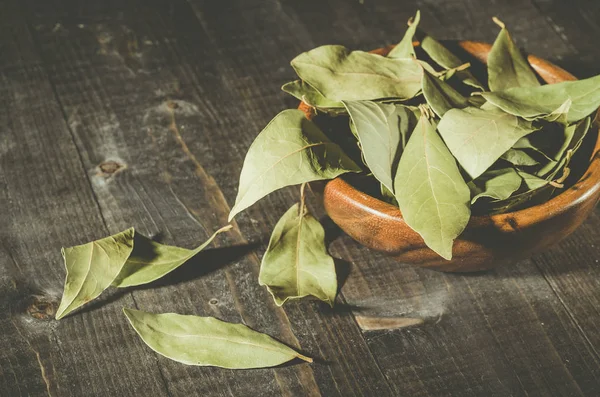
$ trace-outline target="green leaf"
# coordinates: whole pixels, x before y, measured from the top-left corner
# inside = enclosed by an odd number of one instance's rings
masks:
[[[350,51],[342,46],[331,45],[319,47],[301,54],[292,60],[291,64],[300,78],[309,84],[329,99],[338,101],[347,100],[368,100],[388,98],[410,99],[418,93],[421,87],[422,69],[416,60],[408,59],[393,59],[370,53],[359,51]]]
[[[515,149],[511,148],[501,156],[501,160],[502,159],[509,162],[514,165],[519,166],[534,166],[539,164],[539,162],[528,154],[526,151],[519,149]]]
[[[268,247],[261,264],[259,279],[260,285],[265,285],[273,297],[277,305],[281,307],[288,299],[296,299],[308,296],[313,296],[327,303],[333,307],[337,291],[337,281],[334,260],[327,252],[324,241],[325,233],[323,227],[314,217],[307,213],[306,207],[296,204],[285,213],[275,226]]]
[[[338,101],[330,100],[325,97],[317,90],[301,80],[297,80],[295,81],[284,84],[281,89],[285,92],[293,96],[311,106],[318,109],[329,112],[334,112],[343,111],[344,107],[342,103]]]
[[[111,285],[121,288],[139,285],[149,283],[162,277],[174,270],[208,246],[218,234],[231,229],[232,225],[228,225],[216,231],[207,241],[194,249],[187,249],[174,246],[163,245],[139,234],[135,234],[133,251],[115,280]]]
[[[398,207],[398,204],[396,198],[392,192],[386,187],[382,184],[380,184],[381,198],[383,201]]]
[[[564,161],[567,152],[572,151],[571,155],[578,149],[589,129],[591,122],[590,116],[577,123],[564,128],[564,139],[562,144],[556,153],[553,159],[536,172],[536,175],[543,177],[549,176],[553,177],[566,165]]]
[[[458,57],[439,42],[430,36],[425,36],[421,41],[421,47],[429,56],[429,57],[439,65],[447,69],[452,69],[460,66],[465,63]],[[461,70],[456,72],[456,76],[466,84],[476,88],[484,89],[484,87],[472,74],[469,70]]]
[[[572,104],[571,98],[567,98],[562,105],[553,111],[553,112],[546,116],[542,116],[541,119],[548,122],[556,122],[562,124],[566,126],[567,124],[568,113]]]
[[[525,184],[527,187],[528,191],[531,191],[536,190],[542,187],[547,185],[549,182],[548,180],[540,178],[535,175],[533,175],[523,171],[518,171],[518,173],[523,180]]]
[[[474,181],[474,187],[472,190],[473,197],[470,203],[475,203],[480,197],[486,197],[498,200],[504,200],[511,196],[514,192],[518,190],[521,185],[523,180],[513,168],[502,168],[504,169],[492,170],[487,171]]]
[[[134,238],[134,229],[131,228],[117,234],[82,245],[61,249],[65,261],[66,271],[66,277],[63,295],[56,314],[56,320],[61,318],[99,296],[113,281],[117,277],[133,248]]]
[[[548,199],[547,194],[548,193],[549,181],[536,177],[536,176],[519,170],[518,173],[524,182],[525,190],[511,196],[506,199],[493,201],[488,204],[486,213],[490,214],[497,213],[501,213],[522,208],[527,203],[535,198],[546,194],[545,198]]]
[[[515,87],[535,87],[540,86],[538,79],[526,59],[513,41],[507,29],[500,23],[502,28],[496,39],[488,56],[487,66],[488,70],[488,83],[491,91],[501,91]]]
[[[400,161],[395,179],[395,194],[405,221],[414,230],[419,233],[430,248],[446,259],[451,259],[453,240],[466,228],[470,215],[469,203],[470,199],[470,191],[462,177],[455,160],[435,131],[435,126],[423,113],[408,142]]]
[[[591,78],[574,81],[569,81],[535,87],[518,87],[496,92],[483,92],[478,94],[484,96],[486,100],[499,107],[506,112],[518,116],[529,119],[535,119],[550,114],[562,105],[569,98],[572,102],[567,118],[569,124],[580,120],[594,112],[600,105],[600,75]]]
[[[421,11],[417,10],[414,20],[412,20],[402,40],[389,52],[388,57],[398,59],[409,58],[416,58],[415,51],[413,45],[413,41],[418,25],[420,21],[420,12]]]
[[[411,110],[401,105],[385,104],[368,101],[343,101],[352,121],[352,128],[360,143],[365,162],[375,177],[391,191],[393,191],[393,177],[395,173],[402,149],[406,143],[408,134],[414,129],[417,119]]]
[[[156,314],[124,308],[124,313],[137,333],[152,350],[172,360],[190,365],[205,366],[213,366],[232,369],[263,368],[276,366],[296,358],[309,362],[313,362],[311,358],[302,355],[267,335],[253,330],[245,325],[225,322],[212,317],[202,317],[172,313]]]
[[[246,156],[240,177],[240,182],[235,204],[230,213],[229,220],[243,210],[247,208],[266,195],[283,187],[317,180],[332,179],[346,172],[357,172],[361,169],[346,155],[338,145],[330,141],[320,129],[299,110],[284,110],[273,119],[257,137],[249,149]]]
[[[527,123],[519,121],[517,117],[503,112],[489,111],[471,107],[464,109],[452,109],[445,114],[438,125],[438,129],[450,151],[472,178],[476,178],[484,172],[508,150],[513,146],[518,139],[534,131]]]
[[[436,114],[441,118],[448,110],[455,108],[464,108],[469,106],[469,101],[449,84],[425,71],[424,72],[422,83],[422,90],[427,103]]]

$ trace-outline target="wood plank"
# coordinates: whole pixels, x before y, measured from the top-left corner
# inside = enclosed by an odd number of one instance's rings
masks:
[[[10,15],[11,21],[0,24],[0,45],[3,55],[0,61],[0,89],[2,105],[0,115],[2,134],[0,141],[0,205],[3,209],[0,214],[0,331],[2,346],[0,353],[0,395],[7,396],[59,395],[64,396],[99,395],[160,395],[165,391],[153,356],[131,332],[117,305],[103,307],[92,315],[86,312],[56,323],[53,318],[62,290],[64,267],[60,252],[61,245],[70,245],[94,239],[106,234],[106,229],[83,169],[76,149],[26,24],[19,17],[19,10],[6,3],[3,15]],[[121,304],[133,304],[132,299],[126,296],[120,299]],[[121,355],[122,346],[127,346],[128,356]]]
[[[117,231],[132,224],[146,235],[160,234],[165,242],[192,247],[224,224],[237,186],[237,178],[246,147],[273,108],[281,106],[282,97],[276,89],[267,94],[260,82],[268,80],[262,61],[254,52],[277,53],[279,47],[262,47],[270,38],[257,42],[259,33],[250,30],[247,7],[239,4],[224,15],[212,15],[204,20],[201,13],[194,14],[187,3],[167,2],[147,7],[141,4],[117,6],[88,16],[85,7],[77,9],[77,18],[70,18],[60,4],[53,4],[52,12],[60,15],[65,35],[56,35],[52,27],[53,16],[37,15],[34,22],[39,28],[36,32],[54,83],[109,229]],[[238,229],[218,239],[219,250],[201,256],[194,266],[204,266],[202,259],[219,263],[210,266],[214,271],[197,271],[193,265],[157,290],[135,290],[132,295],[142,309],[158,312],[165,311],[216,316],[226,320],[245,323],[280,339],[319,359],[313,366],[303,364],[272,369],[241,371],[186,367],[162,358],[158,360],[171,395],[367,395],[373,393],[389,395],[390,391],[350,313],[323,313],[322,308],[306,301],[292,305],[287,313],[275,307],[270,296],[257,282],[258,257],[253,253],[247,254],[249,240],[262,243],[276,219],[292,202],[288,193],[275,202],[264,222],[243,221],[244,236]],[[278,12],[274,4],[250,6],[257,17]],[[282,59],[276,59],[265,65],[280,74]],[[287,34],[285,22],[280,21],[269,28]],[[110,163],[117,172],[104,173],[99,165]],[[104,22],[119,14],[119,24]],[[228,251],[232,245],[239,246],[237,255]]]

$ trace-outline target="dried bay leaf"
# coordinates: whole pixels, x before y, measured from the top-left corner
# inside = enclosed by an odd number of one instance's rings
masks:
[[[308,84],[300,80],[295,81],[284,84],[281,89],[285,92],[313,107],[326,112],[331,112],[335,113],[344,111],[344,107],[342,103],[338,101],[328,99],[315,89]]]
[[[414,36],[416,32],[418,25],[420,21],[420,12],[421,11],[417,10],[415,17],[411,20],[408,28],[402,40],[388,53],[388,57],[397,59],[408,58],[416,58],[413,42]]]
[[[317,180],[332,179],[346,172],[359,172],[360,168],[346,155],[338,145],[329,140],[321,130],[311,121],[307,119],[301,110],[284,110],[275,117],[256,138],[248,150],[240,176],[240,182],[235,204],[230,213],[229,221],[237,214],[247,208],[266,195],[283,187]]]
[[[561,165],[561,163],[565,157],[566,153],[570,150],[572,151],[571,156],[580,146],[591,125],[591,118],[587,117],[579,122],[564,128],[564,139],[562,144],[558,150],[554,155],[554,158],[537,171],[536,175],[543,177],[547,176],[551,172],[550,177],[554,177],[558,172],[557,168],[561,168],[565,166],[565,164]]]
[[[484,172],[494,163],[521,138],[535,130],[529,123],[523,122],[513,115],[502,112],[484,110],[471,107],[463,109],[451,109],[441,119],[438,128],[446,144],[456,159],[472,178],[476,178]]]
[[[580,80],[563,82],[535,87],[516,87],[502,91],[477,93],[506,112],[518,116],[529,119],[536,119],[550,114],[563,105],[568,98],[572,101],[567,117],[567,123],[577,122],[589,115],[600,107],[600,75]]]
[[[337,281],[334,260],[327,252],[324,241],[325,233],[320,223],[311,215],[307,211],[303,204],[296,204],[289,209],[277,223],[272,233],[268,247],[263,257],[260,270],[259,279],[260,285],[265,285],[274,298],[276,304],[280,306],[290,299],[296,299],[308,296],[313,296],[327,303],[333,307],[337,291]]]
[[[352,121],[352,129],[360,143],[362,153],[366,164],[378,180],[393,192],[393,179],[402,149],[406,143],[408,135],[415,127],[418,117],[409,109],[400,105],[377,103],[369,101],[343,101]]]
[[[300,78],[328,98],[335,101],[350,100],[370,100],[386,98],[412,99],[421,89],[422,68],[415,59],[393,59],[362,51],[350,51],[345,47],[337,45],[328,45],[319,47],[299,55],[290,62]]]
[[[83,305],[99,296],[115,279],[133,250],[134,242],[134,229],[131,228],[117,234],[81,245],[61,249],[65,261],[66,271],[66,277],[63,295],[56,314],[56,320],[60,319]]]
[[[519,166],[535,166],[539,164],[539,161],[538,161],[530,155],[524,150],[520,149],[515,149],[511,148],[501,156],[501,160],[502,159],[509,162],[514,165]]]
[[[133,251],[125,263],[112,285],[121,288],[139,285],[149,283],[158,279],[164,276],[182,265],[209,245],[218,234],[231,229],[232,225],[227,225],[217,231],[198,247],[194,249],[187,249],[174,246],[163,245],[139,234],[135,234]]]
[[[534,72],[526,59],[513,41],[508,31],[502,23],[498,20],[494,19],[502,28],[495,41],[489,53],[487,62],[488,74],[488,84],[491,91],[501,91],[515,87],[534,87],[541,86]]]
[[[511,168],[502,168],[504,169],[491,170],[487,171],[474,181],[474,183],[470,186],[473,197],[471,201],[472,204],[482,197],[486,197],[497,200],[503,200],[509,198],[513,193],[519,189],[523,181],[515,169]]]
[[[233,369],[262,368],[276,366],[296,358],[309,362],[313,362],[311,358],[301,355],[294,350],[265,334],[253,330],[245,325],[229,323],[210,317],[202,317],[172,313],[156,314],[124,308],[124,313],[135,330],[145,343],[154,351],[168,358],[188,365],[211,366]]]
[[[421,41],[421,47],[434,62],[446,69],[450,69],[457,68],[463,64],[463,61],[434,38],[428,35],[426,35]],[[484,87],[473,75],[468,69],[464,70],[456,71],[456,76],[466,84],[476,88],[484,89]]]
[[[536,190],[542,187],[548,185],[549,181],[538,177],[535,175],[519,170],[518,173],[523,180],[528,189],[527,194],[531,191]]]
[[[400,160],[394,183],[396,197],[405,221],[411,228],[421,235],[428,246],[445,259],[451,259],[453,240],[466,228],[470,215],[470,190],[461,175],[458,166],[442,140],[437,134],[435,126],[423,112]]]
[[[435,113],[441,118],[448,110],[455,108],[464,108],[470,105],[469,100],[457,91],[450,85],[444,81],[432,75],[428,71],[424,71],[422,83],[422,92],[428,104]]]

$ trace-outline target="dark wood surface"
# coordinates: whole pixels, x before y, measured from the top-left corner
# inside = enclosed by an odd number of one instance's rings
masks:
[[[340,43],[355,49],[370,49],[393,43],[403,32],[406,20],[420,7],[424,28],[440,39],[494,40],[497,30],[490,18],[496,14],[507,24],[520,45],[582,77],[600,74],[600,4],[595,0],[507,0],[503,1],[447,0],[331,0],[114,1],[0,0],[0,209],[0,396],[596,396],[600,395],[600,212],[599,208],[570,238],[533,258],[483,274],[467,275],[446,274],[401,264],[358,245],[331,226],[331,251],[345,280],[336,309],[307,299],[278,308],[257,281],[258,265],[276,219],[299,198],[297,187],[276,192],[239,216],[233,232],[218,236],[214,247],[150,288],[111,291],[82,311],[58,322],[52,319],[62,291],[65,273],[59,247],[83,243],[132,226],[166,243],[193,247],[226,222],[245,152],[260,129],[280,110],[297,104],[278,89],[294,75],[288,63],[296,54],[322,44]],[[272,369],[239,371],[185,366],[156,355],[139,340],[121,312],[122,306],[151,311],[215,316],[266,332],[318,359],[312,365],[297,363]],[[315,213],[323,215],[317,192],[309,198]]]

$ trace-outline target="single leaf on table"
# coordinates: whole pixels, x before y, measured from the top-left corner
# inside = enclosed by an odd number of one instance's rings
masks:
[[[313,296],[327,303],[333,307],[337,291],[337,281],[334,260],[327,252],[324,241],[325,233],[323,227],[312,215],[308,214],[305,205],[296,204],[285,213],[275,226],[267,249],[262,260],[259,277],[259,285],[265,285],[274,298],[276,304],[280,306],[290,299],[296,299],[308,296]]]
[[[451,109],[441,119],[438,128],[446,144],[454,156],[472,178],[477,178],[494,163],[522,137],[534,131],[530,123],[521,121],[515,116],[499,111],[489,111],[470,107],[463,109]]]
[[[550,114],[563,105],[566,99],[570,99],[572,103],[567,116],[567,123],[576,122],[589,115],[600,107],[600,75],[586,79],[550,84],[537,87],[516,87],[503,91],[476,93],[482,95],[485,99],[508,113],[528,119],[536,119]]]
[[[501,156],[501,160],[502,159],[509,162],[514,165],[519,166],[534,166],[539,165],[539,161],[538,161],[530,155],[524,150],[511,148]]]
[[[333,112],[335,113],[344,111],[344,107],[342,103],[338,101],[328,99],[315,89],[308,84],[300,80],[295,80],[295,81],[284,84],[281,89],[285,92],[313,107],[328,112]]]
[[[409,99],[417,95],[421,88],[422,68],[416,60],[410,59],[393,59],[370,53],[359,51],[350,51],[343,46],[335,45],[328,45],[319,47],[299,55],[290,62],[300,78],[318,91],[327,98],[337,101],[348,100],[370,100],[388,98]]]
[[[415,52],[413,44],[414,36],[416,32],[418,25],[420,21],[420,12],[418,9],[415,16],[412,20],[402,40],[388,53],[388,57],[391,58],[401,59],[404,58],[416,58]]]
[[[435,113],[440,117],[441,117],[448,111],[454,108],[464,108],[470,106],[468,99],[458,92],[449,84],[426,71],[424,71],[422,83],[422,92],[428,104]]]
[[[231,229],[232,225],[228,225],[216,231],[207,241],[194,249],[188,249],[160,244],[148,238],[136,233],[134,239],[134,247],[133,251],[125,263],[112,285],[120,288],[134,286],[149,283],[162,277],[174,270],[208,246],[218,234]]]
[[[408,135],[414,128],[417,118],[411,110],[401,105],[377,103],[370,101],[343,101],[352,121],[351,128],[359,140],[362,152],[366,164],[378,180],[393,192],[393,179],[402,150],[406,142]]]
[[[501,91],[515,87],[534,87],[541,86],[534,72],[526,59],[513,41],[508,31],[501,22],[496,19],[495,20],[502,28],[495,41],[489,53],[487,62],[488,74],[488,84],[491,91]]]
[[[61,318],[99,296],[113,281],[117,276],[131,253],[134,245],[134,229],[131,228],[117,234],[81,245],[62,249],[62,254],[64,258],[66,269],[66,277],[63,295],[56,314],[56,320]]]
[[[313,362],[311,358],[301,355],[294,350],[265,334],[253,330],[245,325],[225,322],[212,317],[202,317],[172,313],[156,314],[124,308],[124,313],[135,330],[145,343],[154,351],[172,360],[190,365],[205,366],[213,366],[232,369],[242,369],[272,367],[297,358],[309,362]]]
[[[420,46],[427,54],[434,61],[439,65],[447,69],[457,68],[464,63],[463,61],[439,42],[430,36],[425,36],[421,41]],[[464,70],[456,71],[456,76],[464,83],[473,87],[481,89],[485,88],[472,74],[468,69]]]
[[[240,177],[240,182],[235,204],[230,213],[229,220],[243,210],[247,208],[266,195],[283,187],[317,180],[332,179],[346,172],[359,172],[360,168],[346,155],[338,145],[329,140],[323,132],[299,110],[284,110],[275,117],[256,138],[250,147],[246,155]]]
[[[427,245],[445,259],[451,259],[453,240],[466,228],[470,215],[470,190],[461,175],[458,166],[442,140],[437,134],[435,125],[423,113],[408,142],[399,164],[394,183],[396,197],[405,221],[411,228],[421,235]]]
[[[511,168],[502,168],[504,169],[491,170],[487,171],[474,181],[474,183],[470,185],[473,197],[471,201],[472,204],[476,202],[479,198],[486,197],[497,200],[503,200],[509,198],[513,193],[519,189],[523,181],[515,169]]]

